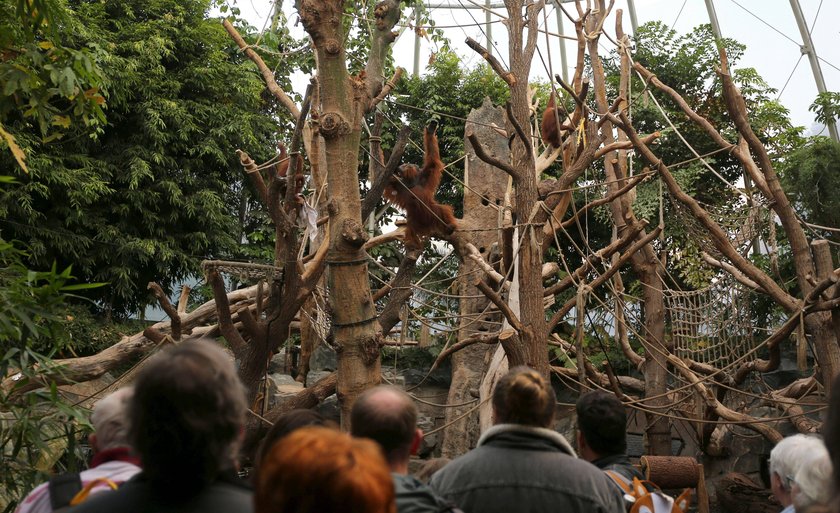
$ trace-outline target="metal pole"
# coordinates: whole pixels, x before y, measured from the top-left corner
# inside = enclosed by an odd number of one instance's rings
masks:
[[[568,74],[568,66],[565,39],[561,36],[564,36],[563,19],[563,13],[560,7],[560,3],[558,0],[557,5],[556,14],[557,20],[558,32],[561,37],[559,38],[562,73],[563,80],[567,83],[569,83]],[[549,82],[553,81],[553,77],[549,77]]]
[[[802,53],[808,55],[818,92],[822,93],[826,92],[826,86],[814,45],[798,0],[789,0],[804,44],[800,48]],[[829,120],[827,126],[832,139],[836,142],[840,142],[840,138],[835,123]]]
[[[415,77],[419,76],[420,48],[420,37],[418,28],[420,22],[419,1],[415,8],[414,14],[415,22],[415,32],[413,74]]]
[[[631,23],[634,35],[636,35],[638,27],[638,22],[636,14],[635,4],[634,0],[628,0],[628,8],[630,16]]]
[[[486,47],[489,55],[492,56],[493,52],[493,48],[491,16],[491,0],[485,0],[485,23],[486,43]]]
[[[713,33],[718,40],[722,39],[722,35],[719,24],[715,9],[713,0],[705,0],[706,5],[710,21],[712,27]]]

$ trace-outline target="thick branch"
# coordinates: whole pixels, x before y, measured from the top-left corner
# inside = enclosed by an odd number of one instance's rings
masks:
[[[474,133],[470,133],[467,137],[472,145],[476,155],[483,161],[503,171],[515,179],[518,179],[519,175],[518,171],[509,164],[498,159],[488,154]]]
[[[783,438],[778,431],[750,416],[735,411],[728,408],[719,402],[712,391],[709,390],[702,382],[686,365],[682,360],[674,355],[668,355],[667,359],[674,367],[679,372],[689,381],[703,398],[708,407],[712,408],[717,415],[726,420],[743,424],[747,428],[757,432],[765,436],[770,442],[777,443]]]
[[[208,274],[207,279],[213,290],[219,322],[221,332],[231,347],[235,355],[241,355],[245,352],[247,345],[244,339],[232,322],[230,306],[224,284],[219,273],[212,269]]]
[[[602,285],[616,273],[626,262],[632,258],[635,253],[642,249],[648,244],[657,238],[663,227],[658,225],[654,230],[643,237],[635,243],[613,263],[609,269],[597,277],[597,278],[588,284],[594,290]],[[552,317],[548,324],[549,332],[553,331],[556,326],[561,322],[563,318],[576,304],[576,298],[570,298]]]
[[[499,333],[492,334],[479,334],[473,335],[466,339],[456,343],[448,347],[440,353],[431,367],[429,372],[435,371],[442,362],[453,354],[460,350],[478,343],[487,344],[496,344],[499,340]]]
[[[399,81],[405,70],[401,67],[397,67],[394,74],[385,84],[377,96],[372,99],[368,106],[368,111],[372,111],[377,105],[387,97]]]
[[[293,118],[299,118],[300,112],[298,108],[277,83],[274,78],[274,73],[264,62],[260,56],[255,52],[249,46],[229,21],[226,18],[222,23],[225,29],[234,40],[239,47],[251,61],[255,63],[269,90],[287,111],[291,114]]]
[[[516,331],[520,331],[524,328],[515,313],[511,309],[507,303],[502,299],[500,295],[482,280],[479,279],[474,282],[474,286],[480,290],[501,312],[510,324]]]
[[[484,58],[495,72],[511,87],[515,85],[517,80],[513,73],[504,69],[504,66],[487,50],[479,43],[472,38],[468,37],[466,40],[466,44]]]
[[[692,214],[709,233],[716,248],[747,276],[758,284],[776,301],[788,311],[794,311],[797,306],[797,301],[779,286],[775,281],[744,257],[734,248],[723,230],[699,204],[695,199],[683,192],[668,168],[650,149],[639,137],[624,113],[620,113],[621,120],[613,120],[628,136],[642,156],[652,165],[658,169],[663,180],[672,196],[689,209]]]
[[[149,282],[147,288],[152,291],[153,294],[158,301],[161,307],[170,319],[171,323],[172,336],[175,341],[180,340],[181,336],[181,321],[179,312],[172,304],[164,292],[160,285],[154,282]]]
[[[384,190],[393,174],[399,166],[410,135],[411,126],[403,125],[400,130],[399,134],[392,150],[388,161],[384,168],[377,173],[371,188],[367,193],[362,204],[362,213],[361,218],[366,220],[370,213],[375,209],[381,198]]]
[[[555,295],[562,292],[575,284],[580,282],[583,278],[595,265],[608,259],[615,253],[622,250],[635,240],[642,231],[647,226],[647,222],[643,221],[629,228],[623,236],[590,256],[585,260],[581,266],[576,269],[570,274],[555,284],[545,289],[543,293],[544,296]]]
[[[417,249],[408,251],[402,260],[396,275],[392,281],[392,285],[395,290],[391,295],[388,302],[379,316],[378,321],[382,329],[382,333],[388,333],[400,319],[400,310],[405,302],[410,298],[413,293],[411,286],[411,279],[416,268],[417,260],[422,252],[422,250]]]

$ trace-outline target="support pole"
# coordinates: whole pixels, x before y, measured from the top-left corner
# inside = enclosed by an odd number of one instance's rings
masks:
[[[801,53],[808,55],[818,92],[822,93],[826,92],[826,86],[817,54],[814,45],[798,0],[789,0],[804,44],[800,47]],[[831,138],[836,142],[840,143],[840,137],[834,120],[828,120],[827,125]]]
[[[419,2],[415,7],[414,15],[415,21],[415,36],[414,53],[413,72],[413,76],[418,77],[419,75],[420,47],[420,33],[419,29],[420,19],[420,15]]]
[[[627,0],[629,13],[634,36],[637,35],[638,23],[635,6],[635,0]]]
[[[713,0],[705,0],[706,5],[710,21],[715,38],[719,40],[722,39],[722,35]]]
[[[485,0],[485,20],[486,48],[490,56],[494,55],[493,54],[492,24],[491,11],[491,0]]]
[[[561,37],[559,38],[562,75],[564,82],[569,83],[568,72],[568,66],[566,49],[563,24],[563,13],[560,7],[561,0],[556,0],[557,7],[555,11],[557,20],[558,33]]]

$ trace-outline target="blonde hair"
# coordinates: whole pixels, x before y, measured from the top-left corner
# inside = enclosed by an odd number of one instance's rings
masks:
[[[556,396],[549,382],[539,372],[524,366],[512,368],[509,373],[502,377],[495,387],[492,400],[496,423],[510,423],[541,427],[550,427],[553,423],[556,406]]]

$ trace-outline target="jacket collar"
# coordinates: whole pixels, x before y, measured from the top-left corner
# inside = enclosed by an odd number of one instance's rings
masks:
[[[565,437],[553,430],[539,427],[516,424],[497,424],[485,431],[481,436],[478,442],[477,446],[483,445],[490,441],[491,439],[500,435],[509,433],[526,435],[547,440],[564,452],[573,457],[577,457],[576,453]]]

